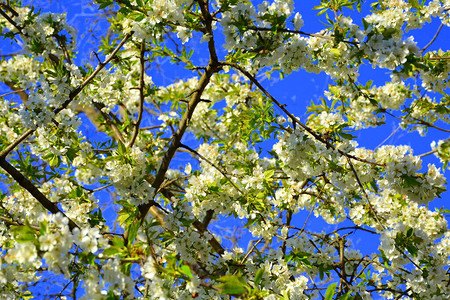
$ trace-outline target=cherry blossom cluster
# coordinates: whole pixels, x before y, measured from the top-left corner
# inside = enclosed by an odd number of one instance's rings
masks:
[[[0,253],[0,298],[24,299],[47,285],[45,278],[53,276],[64,283],[58,296],[88,299],[220,299],[232,297],[247,299],[354,299],[449,299],[450,236],[445,215],[449,210],[430,208],[436,198],[445,197],[450,156],[450,143],[448,137],[433,138],[429,153],[417,154],[413,146],[381,144],[373,149],[358,144],[358,133],[369,127],[382,128],[393,119],[400,130],[417,131],[423,136],[434,130],[449,133],[450,115],[448,92],[450,67],[448,49],[440,50],[416,40],[413,33],[433,21],[447,27],[450,23],[450,1],[376,0],[372,5],[358,1],[322,1],[316,8],[326,25],[316,32],[306,32],[303,16],[291,0],[262,1],[256,5],[249,1],[158,0],[96,1],[107,12],[109,28],[91,63],[80,64],[75,29],[67,24],[65,14],[45,13],[12,0],[0,5],[1,36],[21,48],[21,52],[0,57],[0,81],[4,83],[0,99]],[[304,116],[297,115],[270,93],[273,87],[265,80],[299,71],[326,74],[330,80],[326,91],[309,105]],[[167,60],[192,72],[167,84],[158,84]],[[367,66],[387,74],[385,82],[363,81]],[[374,240],[374,250],[365,251],[359,238]],[[361,4],[371,12],[348,14],[348,7],[358,11]],[[427,160],[432,153],[439,159],[432,163]]]

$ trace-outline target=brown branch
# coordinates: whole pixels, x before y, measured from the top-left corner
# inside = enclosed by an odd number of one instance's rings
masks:
[[[225,251],[221,244],[216,240],[214,236],[212,236],[212,238],[208,240],[208,242],[215,252],[222,256],[223,255]],[[199,220],[195,220],[193,223],[194,227],[198,230],[201,235],[204,235],[205,232],[207,232],[207,230]]]
[[[435,150],[429,151],[429,152],[418,155],[417,157],[421,158],[427,156],[438,152],[438,151],[436,148]]]
[[[71,60],[69,52],[66,46],[65,40],[59,35],[56,35],[55,37],[59,45],[63,51],[64,56],[66,60],[69,64],[73,64],[72,60]]]
[[[421,49],[420,52],[424,52],[429,46],[431,46],[434,41],[435,41],[444,25],[445,24],[441,23],[436,33],[428,44]]]
[[[1,95],[0,97],[3,97],[14,93],[18,93],[24,104],[25,103],[26,103],[28,99],[28,95],[26,92],[26,90],[16,86],[14,83],[14,82],[6,80],[4,82],[7,86],[13,90],[13,92],[11,92]]]
[[[139,130],[143,115],[144,100],[145,98],[144,93],[145,81],[144,83],[145,65],[145,61],[144,57],[145,51],[145,45],[144,40],[141,44],[140,53],[140,66],[139,87],[139,109],[138,116],[137,120],[135,124],[134,132],[130,141],[128,145],[128,148],[132,148],[135,142],[139,132]]]
[[[5,5],[5,3],[0,3],[0,7],[3,7],[9,11],[16,17],[20,16],[19,15],[10,5],[10,1],[8,0],[7,0]]]
[[[375,257],[374,257],[368,261],[366,260],[371,256],[367,255],[363,257],[362,256],[358,263],[358,266],[361,266],[362,263],[365,262],[367,263],[362,267],[360,272],[357,274],[356,275],[357,268],[354,268],[354,269],[350,277],[350,282],[352,282],[355,278],[359,278],[364,271],[369,265],[369,261],[370,262],[377,258]]]
[[[106,123],[111,129],[113,131],[114,137],[115,139],[120,141],[122,144],[126,145],[126,142],[122,134],[115,124],[112,120],[112,118],[102,110],[105,106],[103,104],[95,102],[93,102],[94,105],[98,110],[103,117]]]
[[[163,182],[171,161],[179,146],[182,138],[187,128],[189,122],[197,105],[200,101],[201,95],[209,82],[212,75],[220,70],[220,66],[213,62],[211,60],[199,81],[196,91],[192,94],[191,99],[180,122],[177,130],[172,137],[172,141],[169,146],[163,157],[159,168],[152,186],[155,190],[155,194],[158,190]],[[149,202],[139,206],[139,222],[142,222],[153,203]]]
[[[364,187],[361,182],[357,173],[350,159],[347,156],[347,161],[351,169],[360,188],[363,193],[367,203],[368,203],[369,208],[372,212],[377,222],[381,227],[382,229],[386,229],[384,225],[383,225],[378,217],[377,213],[373,207],[369,199],[367,192],[366,192]]]
[[[217,62],[217,56],[215,52],[215,48],[212,36],[208,43],[210,52],[210,61],[199,81],[197,87],[191,96],[191,98],[186,108],[186,110],[179,124],[178,129],[172,136],[172,141],[163,157],[159,168],[152,185],[155,191],[155,195],[159,190],[163,182],[171,161],[180,145],[181,141],[196,107],[201,100],[202,93],[208,84],[213,74],[219,71],[221,67]],[[155,208],[156,202],[153,200],[139,206],[139,215],[137,220],[141,225],[148,211],[153,208],[153,209],[158,210]],[[207,241],[215,252],[221,255],[224,253],[224,249],[216,239],[213,237]],[[192,223],[202,236],[207,230],[200,221],[196,220]],[[128,231],[125,234],[125,243],[128,239]]]
[[[208,1],[198,0],[199,5],[202,13],[205,27],[206,34],[210,35],[210,38],[208,42],[208,47],[210,55],[210,60],[215,63],[219,62],[218,61],[218,58],[216,52],[215,44],[214,39],[214,35],[212,27],[213,18],[210,13],[209,10],[209,6]]]
[[[339,237],[338,240],[338,245],[337,249],[339,252],[339,267],[341,272],[340,273],[339,292],[342,292],[343,290],[344,280],[346,279],[347,275],[345,271],[345,263],[346,261],[344,253],[345,249],[345,243],[346,241],[344,237]]]
[[[202,221],[202,225],[206,228],[207,228],[212,219],[212,218],[214,215],[214,210],[210,209],[208,210],[207,210],[206,214],[203,219]]]
[[[422,125],[430,127],[444,132],[450,133],[450,130],[442,128],[439,127],[433,124],[423,120],[415,118],[412,118],[418,121],[416,122],[418,123],[412,123],[415,124]]]
[[[133,34],[135,32],[129,32],[131,33],[127,33],[121,41],[116,47],[113,51],[103,62],[99,64],[92,74],[79,85],[81,86],[78,87],[69,94],[69,99],[64,102],[61,106],[54,111],[55,114],[59,113],[61,110],[65,109],[76,96],[90,83],[107,64],[112,60],[113,60],[118,52],[127,41]]]
[[[11,219],[2,215],[0,215],[0,220],[9,225],[16,226],[22,226],[25,225],[19,222],[15,221],[14,221]],[[38,226],[34,226],[30,225],[32,228],[38,231],[40,228]]]
[[[163,217],[158,208],[162,209],[157,202],[153,201],[150,205],[149,211],[155,219],[156,219],[160,222],[161,226],[165,227],[164,217]],[[215,252],[221,255],[224,253],[224,249],[216,239],[213,235],[208,241],[208,242]],[[194,219],[193,225],[203,237],[204,233],[208,231],[206,226],[199,221],[200,220]],[[161,192],[167,199],[172,199],[173,195],[169,190],[160,188]],[[146,179],[151,185],[153,181],[153,178],[150,177]],[[128,239],[128,234],[129,233],[125,232],[124,239],[126,242]]]
[[[355,231],[357,230],[361,230],[374,234],[378,234],[377,232],[372,230],[363,228],[364,227],[356,226],[347,226],[349,227],[345,227],[339,228],[325,235],[325,236],[329,236],[334,234],[342,230],[349,230],[351,229]]]
[[[186,149],[208,163],[210,165],[223,175],[232,186],[241,194],[245,197],[246,197],[246,195],[231,179],[227,174],[213,163],[208,159],[193,149],[186,145],[182,144],[180,144],[180,147]]]
[[[298,34],[304,35],[312,37],[316,37],[331,40],[336,40],[331,36],[327,36],[319,34],[309,33],[298,30],[291,30],[282,28],[278,29],[277,27],[277,31],[280,32]],[[249,30],[257,31],[269,32],[273,32],[273,29],[271,28],[258,27],[254,26],[255,27],[248,27]],[[359,44],[359,43],[352,41],[343,40],[342,42],[356,46],[360,45]]]
[[[65,109],[74,99],[97,75],[116,55],[120,49],[132,35],[134,32],[130,32],[124,36],[124,37],[118,45],[110,55],[106,58],[104,62],[100,63],[91,75],[82,82],[76,89],[69,93],[69,99],[64,102],[60,107],[54,110],[54,115],[58,114],[61,110]],[[4,158],[17,146],[31,134],[36,130],[34,129],[29,129],[18,138],[14,142],[7,146],[4,150],[0,152],[0,158]]]
[[[65,109],[72,101],[97,75],[116,55],[129,38],[134,34],[131,32],[126,34],[124,38],[120,42],[111,54],[106,58],[104,62],[100,63],[92,74],[81,83],[76,89],[69,93],[69,99],[64,102],[61,106],[53,111],[54,115],[58,114],[61,110]],[[0,158],[4,158],[9,153],[31,134],[36,130],[34,129],[29,129],[24,133],[1,152],[0,153]]]
[[[0,152],[0,159],[4,159],[7,155],[8,154],[17,146],[31,134],[36,130],[34,129],[29,129],[24,133],[12,143],[6,147],[3,151]]]
[[[450,60],[450,57],[429,57],[431,58],[426,58],[429,60]]]
[[[349,158],[366,163],[379,166],[383,166],[385,165],[363,159],[347,153],[339,149],[336,149],[336,147],[318,133],[309,127],[304,124],[297,118],[288,111],[283,104],[282,104],[271,95],[259,82],[256,78],[238,64],[230,62],[220,62],[220,64],[232,67],[236,69],[242,73],[260,89],[264,94],[284,112],[291,119],[293,123],[295,123],[299,125],[316,139],[324,144],[328,147],[336,151],[342,155]]]
[[[80,227],[76,223],[69,218],[58,208],[56,204],[50,201],[34,184],[15,168],[10,164],[6,161],[4,157],[0,157],[0,165],[6,172],[12,176],[17,183],[28,191],[35,198],[49,211],[54,214],[60,213],[70,221],[68,223],[70,230]]]
[[[439,127],[429,122],[413,117],[412,118],[415,122],[408,121],[399,117],[396,116],[392,113],[387,110],[383,110],[383,112],[392,117],[402,122],[406,123],[410,125],[421,125],[426,126],[445,132],[450,133],[450,130]],[[407,118],[410,113],[410,112],[406,115]],[[364,94],[365,97],[369,97],[368,96]],[[422,98],[421,96],[420,100]]]
[[[286,217],[286,225],[288,229],[287,235],[289,232],[289,227],[287,226],[290,226],[293,214],[293,211],[289,209],[287,212]],[[286,246],[287,238],[282,237],[284,238],[283,243],[281,249],[283,254],[286,254]]]
[[[79,228],[75,222],[69,218],[58,208],[56,204],[52,202],[34,186],[32,182],[25,177],[16,169],[10,164],[5,159],[8,154],[9,153],[24,140],[36,130],[34,129],[29,129],[0,153],[0,166],[9,174],[24,188],[33,196],[49,211],[54,214],[60,213],[69,220],[68,224],[70,229]],[[90,83],[93,79],[115,56],[126,41],[131,37],[132,33],[128,33],[110,55],[106,58],[104,62],[99,64],[94,72],[79,86],[69,94],[69,99],[64,102],[61,107],[54,110],[55,115],[68,106],[73,99],[82,91],[85,86]]]
[[[139,129],[143,131],[147,130],[150,130],[162,128],[164,126],[158,125],[154,125],[156,126],[142,127]]]
[[[252,247],[250,248],[242,259],[240,263],[240,264],[244,264],[250,255],[255,249],[259,243],[261,243],[264,239],[264,237],[262,237],[256,241],[253,244],[252,242]]]
[[[347,280],[346,278],[342,276],[341,272],[339,272],[339,269],[333,264],[331,265],[334,270],[342,282],[349,288],[351,287],[351,285]],[[316,245],[312,239],[309,239],[309,241],[313,246],[319,253],[323,253],[322,252],[318,246]]]
[[[2,10],[0,10],[0,14],[12,25],[20,32],[22,32],[23,27],[18,26],[16,22]],[[6,5],[2,3],[0,3],[0,6],[9,9],[9,6]],[[16,14],[18,15],[17,12]]]

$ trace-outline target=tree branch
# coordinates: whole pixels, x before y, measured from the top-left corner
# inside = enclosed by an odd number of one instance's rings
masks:
[[[421,49],[420,52],[424,52],[429,46],[431,46],[438,36],[440,32],[444,25],[445,24],[441,23],[436,33],[428,44]]]
[[[87,78],[74,90],[69,94],[69,99],[64,102],[60,107],[54,110],[55,115],[67,107],[74,99],[97,75],[116,55],[120,49],[132,35],[134,32],[130,32],[124,36],[124,37],[118,45],[114,50],[105,60],[105,61],[99,64],[94,72]],[[4,150],[0,152],[0,158],[4,158],[17,146],[31,134],[36,130],[34,129],[29,129],[18,138],[14,142],[7,146]]]
[[[155,196],[163,182],[171,161],[179,146],[180,146],[181,140],[187,128],[189,122],[197,105],[200,101],[201,96],[203,92],[210,80],[211,76],[219,70],[220,66],[212,61],[211,60],[198,83],[198,87],[192,95],[185,112],[179,124],[178,130],[174,134],[172,137],[172,141],[169,147],[163,157],[159,168],[152,186],[155,191]],[[151,206],[155,204],[148,202],[139,206],[139,222],[142,222]]]
[[[144,40],[141,44],[140,53],[140,66],[139,87],[139,109],[138,116],[137,120],[135,124],[134,132],[130,141],[128,145],[128,148],[132,148],[133,144],[134,144],[139,132],[140,125],[142,120],[144,108],[144,90],[145,84],[144,80],[145,68],[145,61],[144,57],[145,51],[145,45]]]
[[[309,33],[298,30],[291,30],[282,28],[278,29],[277,27],[277,31],[279,32],[297,34],[304,35],[312,37],[316,37],[324,39],[332,40],[336,40],[331,36],[327,36],[319,34]],[[258,31],[265,32],[273,32],[272,28],[259,27],[253,26],[255,27],[248,27],[248,30]],[[352,41],[343,40],[342,42],[356,46],[360,45],[359,44],[359,43]]]
[[[219,62],[219,64],[228,66],[232,67],[236,69],[242,73],[260,89],[264,94],[284,112],[291,119],[293,123],[300,125],[304,130],[311,134],[314,138],[323,143],[328,147],[331,148],[339,153],[344,156],[352,159],[370,164],[379,166],[383,166],[385,165],[363,159],[347,153],[339,149],[335,149],[337,148],[327,140],[317,133],[312,129],[301,122],[285,108],[285,105],[283,105],[270,94],[259,82],[256,78],[243,68],[236,63],[228,62]]]
[[[6,172],[12,176],[17,183],[28,191],[35,198],[49,211],[54,214],[60,213],[69,220],[69,226],[70,230],[80,227],[76,223],[69,218],[58,208],[56,204],[50,201],[39,189],[34,186],[34,184],[15,168],[10,164],[6,161],[4,157],[0,157],[0,165]]]

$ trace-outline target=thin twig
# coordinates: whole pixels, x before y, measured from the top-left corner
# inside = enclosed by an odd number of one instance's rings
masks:
[[[256,78],[238,64],[230,62],[220,62],[220,64],[232,67],[236,69],[242,73],[260,89],[270,100],[274,103],[295,123],[299,125],[306,131],[319,141],[323,143],[328,147],[331,148],[339,153],[344,156],[352,159],[373,165],[383,166],[385,165],[371,161],[366,160],[347,153],[339,149],[336,149],[336,147],[318,133],[309,127],[304,124],[297,118],[293,115],[277,100],[262,86]]]
[[[432,57],[426,59],[430,60],[450,60],[450,56],[448,57]]]
[[[433,124],[426,121],[414,118],[416,121],[417,119],[417,123],[414,124],[417,124],[422,125],[434,128],[435,129],[445,132],[450,133],[450,130],[439,127]]]
[[[277,29],[277,31],[280,32],[298,34],[304,35],[312,37],[316,37],[331,40],[336,40],[331,36],[327,36],[319,34],[309,33],[298,30],[292,30],[281,28]],[[257,31],[272,32],[274,32],[272,28],[252,27],[248,27],[249,30]],[[360,44],[359,43],[352,41],[343,40],[342,42],[356,46]]]
[[[243,264],[244,264],[247,259],[254,250],[259,243],[264,240],[264,237],[262,237],[254,243],[253,244],[251,248],[250,248],[242,259],[240,263]]]
[[[431,151],[430,151],[426,153],[424,153],[420,155],[416,156],[420,158],[421,158],[435,153],[439,151],[436,149]]]
[[[356,231],[356,230],[360,230],[368,232],[374,234],[378,234],[377,232],[372,230],[368,229],[358,226],[347,226],[349,227],[345,227],[339,228],[335,230],[334,231],[327,234],[324,236],[329,236],[334,234],[342,230],[351,230],[349,229]]]
[[[160,125],[154,125],[156,126],[142,127],[140,129],[141,131],[150,130],[161,128],[163,127]]]
[[[3,97],[7,96],[11,94],[23,92],[27,91],[24,89],[19,89],[17,90],[16,90],[0,95],[0,98]]]
[[[195,109],[200,100],[202,94],[210,80],[211,76],[219,70],[221,66],[211,61],[206,70],[203,74],[198,83],[198,87],[191,97],[191,99],[180,122],[177,130],[172,137],[172,141],[164,155],[152,186],[156,193],[163,182],[171,161],[176,152],[179,147],[182,138],[186,130]],[[151,200],[149,202],[139,206],[139,222],[143,221],[148,211],[154,204]]]
[[[347,156],[347,161],[352,171],[359,186],[361,190],[362,191],[367,203],[368,203],[369,208],[372,212],[376,221],[380,225],[382,229],[386,229],[384,225],[383,225],[378,217],[378,215],[374,208],[373,207],[370,201],[367,193],[359,178],[359,176],[356,171],[350,159]]]
[[[126,142],[124,137],[119,129],[113,121],[111,117],[103,111],[104,106],[105,107],[102,103],[94,102],[93,103],[94,105],[98,110],[103,117],[106,123],[113,132],[114,136],[115,139],[120,141],[123,145],[126,145]]]
[[[128,145],[128,148],[132,148],[134,144],[139,133],[139,130],[143,115],[144,100],[145,98],[144,93],[145,81],[144,83],[145,65],[145,61],[144,57],[145,53],[145,43],[143,42],[141,43],[140,54],[140,66],[139,87],[139,109],[137,121],[136,121],[133,135]]]
[[[94,72],[87,78],[74,90],[69,94],[69,99],[64,102],[60,107],[54,110],[55,115],[67,107],[73,100],[97,75],[116,55],[120,49],[132,35],[134,32],[130,32],[124,36],[124,37],[118,45],[110,55],[106,58],[104,62],[99,64]],[[0,158],[4,158],[17,146],[31,134],[37,129],[29,129],[18,138],[14,142],[7,146],[4,150],[0,152]]]
[[[112,182],[111,184],[108,184],[104,186],[94,189],[89,189],[85,187],[82,186],[83,189],[88,191],[90,193],[94,193],[98,191],[100,191],[107,188],[111,186],[113,186]]]
[[[425,51],[428,47],[432,45],[432,44],[436,39],[444,25],[445,24],[441,23],[436,33],[429,43],[424,47],[420,50],[421,53]]]
[[[227,174],[218,167],[212,162],[208,159],[193,149],[186,145],[182,144],[180,144],[180,147],[186,149],[200,158],[206,162],[222,174],[239,193],[246,197],[246,195],[231,179]]]
[[[219,168],[213,163],[205,157],[193,149],[187,146],[180,143],[179,148],[184,148],[188,150],[192,153],[198,156],[212,166],[221,173],[242,196],[246,199],[248,199],[248,198],[247,194],[242,191],[227,175],[224,171]],[[258,216],[260,216],[262,220],[266,223],[266,221],[264,217],[261,213],[257,212]],[[251,207],[257,211],[257,210],[254,204],[249,202]]]
[[[293,211],[289,209],[286,214],[286,225],[288,230],[287,233],[287,237],[289,233],[289,227],[287,226],[290,226],[293,214]],[[282,237],[284,238],[283,243],[281,249],[282,249],[282,253],[285,254],[286,252],[286,246],[287,238]]]

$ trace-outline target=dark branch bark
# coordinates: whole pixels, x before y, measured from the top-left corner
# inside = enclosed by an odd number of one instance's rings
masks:
[[[80,227],[76,223],[69,218],[58,208],[56,204],[50,201],[34,184],[15,168],[10,164],[2,157],[0,157],[0,165],[6,172],[12,176],[17,183],[28,191],[34,197],[49,211],[54,214],[61,213],[65,217],[69,219],[69,226],[70,230]]]
[[[145,43],[143,42],[141,43],[140,56],[140,66],[139,87],[139,106],[138,117],[136,121],[134,131],[131,140],[128,145],[128,148],[131,148],[135,142],[139,132],[140,125],[142,120],[144,108],[144,90],[145,84],[144,80],[145,68],[145,61],[144,57],[145,53]]]

